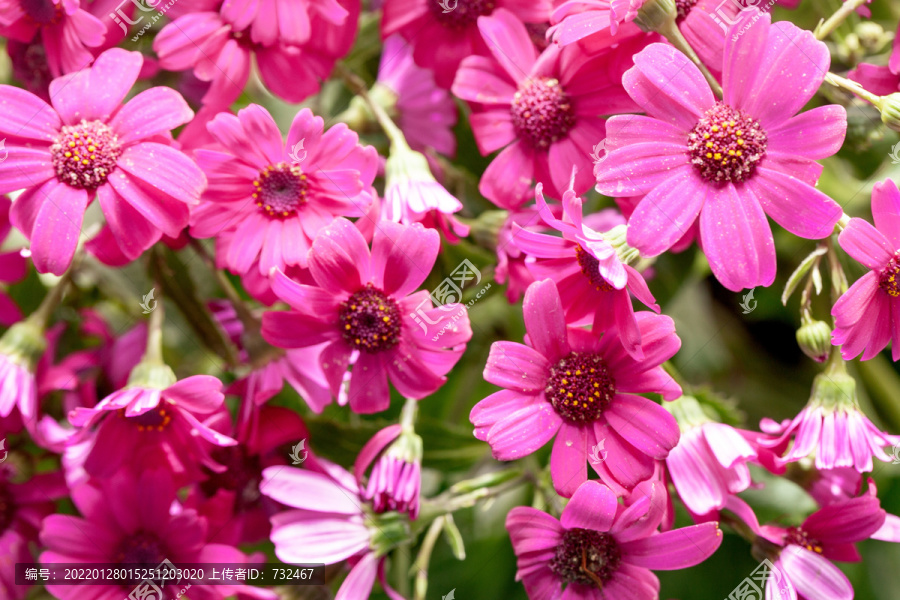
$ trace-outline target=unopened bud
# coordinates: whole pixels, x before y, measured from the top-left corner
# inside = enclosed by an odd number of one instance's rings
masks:
[[[817,320],[808,320],[797,330],[796,337],[798,343],[803,353],[815,361],[822,363],[827,359],[832,347],[831,338],[831,328],[827,323]]]
[[[649,32],[660,31],[661,29],[674,22],[677,16],[677,10],[674,0],[646,0],[638,10],[634,22],[644,31]]]
[[[882,98],[881,111],[882,122],[889,128],[895,131],[900,131],[900,93],[894,93]]]

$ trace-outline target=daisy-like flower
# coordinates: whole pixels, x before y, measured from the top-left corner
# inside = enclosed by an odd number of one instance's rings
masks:
[[[317,471],[283,467],[270,467],[264,470],[261,488],[265,495],[285,505],[289,508],[271,517],[272,528],[271,539],[275,547],[275,554],[281,561],[291,564],[337,564],[346,560],[352,568],[335,596],[335,600],[355,600],[370,597],[376,576],[390,598],[398,600],[402,597],[389,587],[384,576],[385,555],[394,538],[400,540],[409,535],[404,523],[395,519],[379,523],[363,507],[366,501],[353,475],[336,465],[320,459]]]
[[[600,34],[616,36],[622,26],[633,22],[645,0],[566,0],[557,2],[550,16],[550,20],[553,25],[546,34],[560,46],[566,46],[589,36]],[[638,30],[636,26],[630,26],[624,31],[622,38]]]
[[[811,515],[798,527],[784,528],[772,525],[762,526],[757,532],[764,538],[780,547],[775,561],[772,576],[767,579],[766,597],[812,600],[823,599],[852,600],[854,593],[850,580],[830,561],[857,562],[862,559],[853,544],[871,537],[883,527],[887,515],[874,495],[865,495],[825,506]]]
[[[860,473],[871,471],[873,467],[873,456],[884,462],[891,462],[892,458],[884,452],[883,447],[900,444],[900,436],[887,434],[879,430],[860,409],[856,393],[856,382],[847,372],[839,355],[833,352],[824,372],[815,377],[810,399],[806,407],[792,420],[785,420],[779,424],[768,418],[762,419],[760,429],[774,438],[759,437],[760,444],[770,448],[780,456],[782,464],[801,460],[814,453],[816,469],[830,469],[842,467],[853,467]],[[793,444],[788,447],[793,438]]]
[[[384,40],[377,81],[370,94],[377,100],[389,93],[386,110],[399,126],[410,146],[416,150],[423,151],[429,147],[442,154],[452,156],[456,150],[456,139],[452,129],[458,119],[456,105],[447,90],[436,86],[433,73],[416,65],[413,59],[412,48],[400,35],[393,35]]]
[[[669,474],[681,500],[692,513],[702,515],[723,508],[731,495],[744,491],[752,482],[747,462],[757,459],[757,452],[738,430],[726,424],[715,422],[705,416],[696,400],[687,395],[666,406],[675,416],[681,429],[681,436],[676,447],[671,450],[666,460]]]
[[[452,88],[454,94],[470,103],[472,108],[471,122],[479,150],[485,155],[503,149],[491,163],[481,178],[479,189],[484,196],[502,207],[508,198],[523,197],[534,181],[542,182],[552,197],[560,198],[568,186],[574,165],[576,170],[574,189],[577,194],[585,192],[591,185],[591,152],[594,144],[606,137],[605,121],[599,116],[638,111],[638,107],[625,92],[621,83],[622,75],[631,64],[631,57],[644,42],[640,39],[631,39],[612,50],[586,56],[576,47],[561,49],[552,45],[538,55],[525,27],[511,12],[499,8],[489,17],[479,17],[478,26],[490,51],[490,57],[472,56],[463,61]]]
[[[237,99],[249,79],[252,57],[254,57],[263,83],[277,96],[289,102],[298,103],[319,90],[320,82],[327,79],[336,59],[348,52],[355,38],[359,19],[359,0],[311,0],[300,2],[281,0],[268,5],[242,0],[208,3],[181,15],[161,30],[152,44],[161,68],[172,71],[192,70],[199,80],[211,83],[202,100],[205,105],[227,107]]]
[[[374,435],[360,451],[354,465],[354,474],[360,486],[362,496],[372,504],[376,512],[396,511],[408,513],[411,519],[416,519],[419,509],[421,478],[422,439],[412,431],[404,430],[403,426],[399,424],[384,428]],[[371,464],[372,469],[365,486],[363,480],[366,471]]]
[[[18,42],[31,42],[38,34],[45,50],[47,63],[50,71],[54,77],[84,69],[94,59],[90,48],[97,48],[103,44],[108,27],[98,18],[82,7],[80,0],[0,0],[0,34]]]
[[[179,94],[167,86],[150,88],[121,105],[138,76],[143,60],[140,53],[114,49],[102,53],[91,68],[55,79],[50,86],[52,107],[32,94],[10,86],[0,86],[0,135],[5,135],[9,156],[0,166],[0,194],[25,188],[11,208],[11,222],[31,240],[31,255],[38,271],[61,275],[69,267],[77,245],[86,208],[97,197],[108,225],[121,251],[132,261],[165,234],[176,238],[189,220],[189,205],[197,203],[206,183],[203,173],[187,156],[169,145],[169,131],[191,120],[193,113]]]
[[[526,254],[538,260],[526,261],[526,265],[536,279],[551,279],[556,283],[565,311],[567,322],[573,325],[593,324],[594,331],[606,331],[615,327],[625,349],[636,358],[642,358],[640,333],[630,294],[656,312],[660,310],[641,274],[621,260],[615,248],[605,236],[582,221],[582,201],[570,187],[563,196],[563,216],[561,220],[553,215],[545,201],[540,182],[536,189],[536,199],[541,217],[546,225],[562,233],[562,237],[533,232],[514,225],[513,233],[516,246]]]
[[[316,286],[298,284],[279,271],[272,280],[274,292],[292,307],[293,311],[264,313],[262,336],[273,345],[285,348],[302,348],[328,341],[320,359],[332,392],[340,404],[349,403],[352,410],[361,413],[379,412],[386,409],[390,403],[388,379],[404,397],[420,399],[434,392],[446,381],[446,373],[456,364],[472,334],[467,313],[460,304],[450,304],[434,309],[428,291],[415,292],[432,269],[440,246],[438,233],[418,225],[404,226],[386,221],[376,227],[371,253],[360,231],[346,219],[338,218],[315,239],[309,254],[309,268]],[[423,334],[414,317],[422,314],[434,330]]]
[[[634,57],[634,67],[625,74],[624,85],[629,94],[648,114],[644,116],[614,116],[607,122],[606,155],[595,167],[598,192],[615,197],[644,195],[629,222],[628,244],[653,257],[671,247],[699,217],[702,248],[717,279],[730,290],[770,285],[774,281],[776,266],[774,242],[766,214],[796,236],[816,239],[828,236],[843,213],[837,204],[814,187],[823,167],[814,161],[834,154],[842,144],[846,128],[846,111],[835,104],[795,115],[819,88],[831,62],[826,45],[788,22],[772,24],[770,15],[753,10],[731,28],[725,45],[724,74],[724,101],[717,101],[698,68],[679,51],[665,44],[652,44]],[[741,31],[748,19],[753,19],[753,26]]]
[[[93,477],[108,477],[128,465],[146,468],[165,467],[187,480],[196,480],[202,476],[201,465],[217,473],[227,468],[215,462],[210,454],[210,446],[229,446],[237,444],[235,440],[216,431],[200,420],[219,410],[224,402],[220,381],[213,376],[197,375],[178,381],[169,366],[151,363],[145,359],[132,370],[128,385],[105,398],[92,408],[78,407],[69,414],[69,422],[79,430],[68,439],[69,447],[90,440],[90,445],[84,458],[84,470]]]
[[[628,506],[618,503],[614,492],[597,481],[587,481],[579,487],[563,511],[559,520],[532,507],[516,507],[509,512],[506,523],[517,558],[517,579],[522,581],[530,600],[576,599],[609,600],[623,598],[638,600],[655,600],[659,598],[659,581],[651,570],[676,570],[691,567],[704,561],[716,551],[724,538],[716,522],[710,522],[660,533],[656,531],[665,511],[665,494],[656,483],[650,494]]]
[[[653,475],[655,461],[664,459],[679,440],[679,429],[674,417],[659,404],[636,394],[658,393],[670,401],[681,396],[681,388],[659,365],[673,356],[681,346],[671,318],[646,312],[636,315],[645,357],[640,362],[629,356],[617,335],[601,332],[592,333],[580,328],[567,328],[561,301],[555,284],[550,279],[533,283],[526,292],[523,307],[527,345],[504,341],[493,343],[484,372],[484,380],[504,388],[479,402],[470,413],[476,438],[488,442],[497,460],[513,460],[531,454],[555,436],[550,465],[555,490],[568,498],[587,477],[588,448],[603,447],[607,452],[608,460],[590,463],[605,483],[618,491],[630,489]]]
[[[285,144],[273,118],[262,106],[253,104],[235,114],[221,113],[208,123],[208,130],[225,150],[196,149],[195,157],[211,182],[201,204],[191,215],[191,235],[202,238],[213,237],[226,232],[232,234],[225,258],[226,267],[238,274],[245,274],[254,264],[265,277],[275,267],[281,270],[297,265],[306,268],[308,251],[315,236],[337,216],[362,216],[372,200],[368,191],[377,171],[377,153],[373,147],[360,147],[356,133],[341,123],[324,132],[324,120],[305,108],[294,117]]]
[[[872,359],[893,340],[892,357],[894,361],[900,360],[900,192],[891,179],[874,184],[871,205],[875,226],[860,218],[852,218],[839,237],[839,244],[850,256],[871,270],[853,284],[835,303],[832,309],[835,325],[831,342],[841,346],[841,355],[848,360],[862,354],[862,360]]]
[[[442,88],[449,88],[462,60],[476,54],[484,55],[488,51],[477,27],[477,18],[494,13],[499,9],[510,11],[515,19],[527,23],[542,23],[547,20],[551,4],[550,0],[455,0],[455,8],[447,12],[437,0],[385,0],[381,28],[383,40],[398,33],[414,48],[413,57],[417,64],[432,71],[437,82]]]
[[[40,563],[70,563],[140,565],[154,568],[167,559],[177,566],[188,563],[228,563],[254,565],[257,557],[249,557],[233,546],[208,542],[211,531],[206,520],[191,509],[171,510],[176,498],[177,486],[163,468],[135,473],[126,469],[111,477],[78,486],[72,490],[72,499],[82,516],[55,514],[44,519],[40,540],[46,549],[40,556]],[[47,585],[47,591],[60,600],[126,597],[136,586],[124,582],[114,588],[110,583],[74,586],[64,585]],[[218,600],[245,593],[262,600],[277,600],[273,591],[241,585],[203,586],[203,598]],[[181,586],[165,585],[164,597],[174,597]]]

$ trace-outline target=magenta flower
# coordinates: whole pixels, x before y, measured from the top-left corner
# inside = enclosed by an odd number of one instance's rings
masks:
[[[368,190],[376,174],[377,154],[373,147],[360,147],[357,135],[343,124],[338,124],[325,132],[323,119],[304,108],[294,118],[285,144],[273,118],[262,106],[252,104],[237,114],[221,113],[209,123],[208,130],[224,148],[220,150],[196,149],[195,156],[211,182],[202,203],[191,215],[191,235],[202,238],[213,237],[225,232],[233,232],[224,260],[228,269],[243,275],[258,261],[259,274],[268,275],[274,266],[282,270],[295,265],[306,267],[309,248],[315,236],[337,216],[363,216],[371,201]]]
[[[27,259],[22,255],[20,250],[10,250],[0,253],[0,282],[7,284],[15,283],[24,279],[27,273]],[[21,310],[4,290],[0,290],[0,325],[9,326],[23,318]],[[6,195],[0,195],[0,242],[4,241],[9,235],[12,228],[9,218],[9,212],[12,203]]]
[[[782,548],[774,567],[777,571],[768,581],[767,597],[797,598],[808,600],[823,598],[838,600],[851,600],[854,596],[853,589],[848,579],[831,561],[858,562],[861,558],[853,543],[867,539],[880,530],[885,522],[886,513],[872,494],[832,504],[820,509],[811,515],[798,527],[783,528],[771,525],[761,526],[759,534]]]
[[[156,379],[166,379],[167,385],[154,386],[157,382],[151,378],[151,383],[133,383],[147,371],[143,362],[132,371],[132,381],[128,386],[109,395],[92,408],[78,407],[69,414],[69,421],[80,430],[68,440],[70,446],[90,439],[90,446],[84,460],[84,469],[93,477],[109,477],[129,464],[136,468],[166,467],[187,480],[197,480],[202,474],[199,467],[204,466],[216,473],[226,468],[215,462],[210,455],[209,446],[228,446],[238,444],[235,440],[217,432],[200,420],[221,408],[224,401],[220,381],[214,377],[203,375],[192,376],[176,382],[171,370],[157,375]]]
[[[8,136],[9,157],[0,165],[0,194],[26,188],[13,205],[9,218],[31,241],[32,257],[37,270],[61,275],[69,267],[77,245],[86,208],[96,196],[119,248],[131,261],[166,234],[175,238],[188,223],[189,205],[197,203],[206,183],[203,174],[189,158],[169,145],[169,131],[191,120],[193,113],[178,93],[167,87],[150,88],[121,105],[138,76],[143,60],[140,53],[111,49],[99,56],[91,68],[55,79],[50,86],[53,107],[28,92],[8,86],[0,86],[0,103],[5,109],[0,120],[0,135]]]
[[[562,2],[557,2],[549,20],[554,24],[548,31],[548,36],[560,46],[566,46],[594,34],[607,34],[613,36],[617,35],[621,26],[634,20],[645,0],[567,0]],[[636,33],[638,27],[632,26],[623,33],[622,37]]]
[[[635,66],[624,75],[624,87],[649,116],[614,116],[607,123],[606,149],[611,152],[595,166],[598,192],[615,197],[645,195],[629,221],[628,244],[653,257],[670,248],[699,217],[701,244],[716,278],[731,291],[773,283],[776,269],[774,242],[766,214],[795,235],[814,239],[829,236],[842,213],[838,204],[813,187],[823,167],[814,161],[835,154],[843,141],[846,128],[845,108],[835,105],[820,107],[795,116],[820,86],[830,64],[827,46],[788,22],[771,24],[771,16],[753,10],[729,30],[735,32],[752,17],[753,27],[726,39],[724,66],[724,101],[717,101],[696,65],[671,46],[653,43],[634,57]]]
[[[262,80],[275,95],[289,102],[298,103],[318,92],[321,81],[327,79],[336,59],[348,52],[355,38],[359,16],[359,0],[305,0],[301,2],[282,0],[269,4],[238,0],[198,7],[199,11],[182,14],[160,31],[153,43],[161,68],[172,71],[192,70],[199,80],[211,83],[202,100],[205,105],[227,107],[237,99],[249,79],[252,57],[254,57]]]
[[[382,40],[399,33],[414,48],[413,55],[416,64],[433,71],[437,84],[444,88],[450,88],[462,60],[469,56],[486,54],[487,50],[479,32],[477,21],[480,16],[490,15],[500,8],[509,11],[518,19],[526,23],[542,23],[547,20],[551,4],[550,0],[497,0],[490,2],[483,0],[456,0],[454,9],[446,12],[437,0],[385,0],[381,28]]]
[[[400,35],[392,35],[384,41],[376,86],[382,86],[395,95],[395,119],[410,146],[419,151],[431,148],[444,155],[453,156],[456,150],[456,139],[452,129],[457,120],[457,111],[455,103],[449,93],[435,84],[433,72],[415,65],[412,48]]]
[[[323,460],[319,462],[322,473],[288,467],[270,467],[264,470],[261,488],[263,494],[291,508],[271,516],[272,528],[271,539],[275,546],[275,554],[281,561],[291,564],[336,564],[346,560],[353,566],[338,591],[335,600],[355,600],[369,597],[377,575],[385,592],[394,600],[403,599],[389,587],[384,576],[384,553],[376,554],[371,547],[373,534],[381,531],[362,507],[365,502],[353,476],[338,466]]]
[[[599,116],[640,110],[622,88],[621,76],[631,64],[631,56],[645,43],[640,39],[627,40],[614,50],[585,57],[577,47],[562,49],[552,45],[539,55],[524,25],[509,11],[497,9],[492,16],[479,18],[478,25],[491,53],[490,58],[475,55],[463,61],[451,90],[472,105],[471,123],[480,152],[485,155],[503,148],[482,176],[479,189],[486,198],[503,207],[506,198],[522,197],[534,181],[542,182],[552,197],[560,198],[568,186],[574,165],[576,171],[574,189],[580,195],[591,185],[591,153],[593,145],[606,137],[605,122]]]
[[[847,361],[862,353],[862,360],[872,359],[893,340],[892,357],[895,362],[900,358],[900,216],[900,192],[894,182],[889,179],[873,185],[871,207],[875,223],[874,227],[863,219],[853,218],[839,236],[839,244],[850,256],[871,270],[853,284],[838,300],[832,308],[835,326],[832,338],[833,345],[841,345],[841,354]]]
[[[415,292],[433,267],[440,245],[438,233],[418,225],[404,226],[384,221],[376,227],[371,253],[360,231],[346,219],[338,218],[315,239],[309,254],[309,267],[316,286],[299,284],[277,271],[273,280],[273,290],[295,310],[286,312],[266,312],[263,317],[262,334],[267,341],[278,347],[298,349],[328,341],[320,360],[333,394],[341,405],[348,403],[353,411],[361,413],[379,412],[386,409],[390,403],[388,379],[404,397],[420,399],[434,392],[446,381],[446,373],[456,364],[472,334],[467,313],[460,305],[449,304],[434,309],[428,291]],[[423,313],[433,330],[423,334],[414,317]]]
[[[54,77],[81,70],[90,65],[93,55],[90,49],[102,46],[108,29],[101,20],[83,8],[78,0],[0,0],[0,34],[18,42],[31,42],[38,34],[45,50],[47,63]]]
[[[400,424],[383,428],[370,439],[360,451],[354,465],[354,474],[360,487],[361,496],[371,503],[376,512],[398,511],[408,513],[411,519],[416,519],[418,515],[421,483],[421,467],[422,439],[414,433],[404,431]],[[372,469],[365,487],[363,484],[364,474],[371,464]]]
[[[584,599],[599,600],[625,598],[636,600],[655,600],[659,598],[659,581],[651,570],[675,570],[694,566],[710,557],[721,544],[723,536],[715,521],[660,533],[656,532],[664,512],[665,494],[657,483],[651,494],[627,507],[618,503],[616,496],[609,488],[596,481],[587,481],[580,485],[558,519],[531,507],[516,507],[510,511],[505,522],[517,557],[517,579],[522,581],[530,600]]]
[[[251,563],[251,559],[233,546],[208,542],[209,529],[207,521],[191,509],[170,510],[176,498],[177,487],[164,470],[152,470],[134,474],[126,469],[109,478],[79,486],[72,490],[72,499],[82,516],[55,514],[44,519],[40,539],[46,549],[40,556],[40,563],[70,563],[144,565],[154,568],[167,559],[177,566],[186,563]],[[135,588],[135,584],[122,584],[114,588],[108,584],[48,585],[46,590],[60,600],[124,597]],[[257,598],[274,600],[278,597],[271,591],[250,588],[240,585],[203,586],[203,598],[219,600],[244,592],[253,592]],[[174,597],[181,587],[174,584],[165,588],[165,597]]]
[[[538,260],[527,261],[526,265],[536,280],[551,279],[556,283],[566,315],[566,321],[572,325],[593,324],[593,331],[616,329],[626,351],[637,359],[642,357],[640,333],[630,294],[656,312],[660,310],[640,273],[620,260],[616,250],[603,234],[586,225],[582,219],[582,201],[570,187],[563,196],[563,220],[556,218],[546,203],[540,182],[535,190],[540,215],[546,225],[562,233],[562,237],[541,234],[513,225],[514,244],[526,254]]]
[[[670,477],[682,501],[693,514],[701,515],[724,508],[731,495],[747,490],[752,481],[747,463],[757,458],[757,453],[746,439],[735,429],[725,424],[708,421],[694,425],[678,420],[683,429],[678,445],[670,451],[666,461]]]
[[[526,345],[503,341],[493,343],[484,372],[484,380],[504,388],[479,402],[470,413],[476,438],[488,442],[497,460],[512,460],[531,454],[555,436],[550,465],[555,490],[568,498],[587,477],[588,449],[603,447],[608,453],[607,461],[590,462],[605,483],[617,490],[630,489],[653,475],[655,461],[664,459],[679,440],[679,431],[675,419],[661,405],[636,394],[659,393],[668,401],[681,396],[681,388],[659,365],[673,356],[681,346],[670,317],[644,313],[636,315],[645,357],[639,362],[629,355],[617,335],[566,327],[561,301],[555,284],[549,279],[532,284],[526,292],[523,308],[527,336]]]

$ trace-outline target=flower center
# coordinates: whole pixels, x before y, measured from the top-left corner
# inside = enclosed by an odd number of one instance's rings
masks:
[[[512,120],[518,137],[526,139],[533,147],[543,149],[565,136],[574,125],[575,119],[569,96],[564,92],[557,79],[543,78],[534,80],[528,79],[521,83],[514,97],[511,108]]]
[[[401,329],[400,312],[397,302],[369,283],[367,286],[351,295],[347,300],[341,303],[339,310],[339,318],[344,339],[350,344],[358,349],[371,353],[375,353],[392,348],[399,342]]]
[[[600,356],[592,353],[583,353],[573,352],[552,366],[545,392],[556,412],[565,419],[574,423],[586,423],[595,421],[612,400],[615,394],[615,383],[606,364]]]
[[[452,29],[463,29],[475,24],[479,16],[491,14],[496,6],[494,0],[425,0],[433,17],[443,26]]]
[[[688,151],[693,165],[706,180],[713,182],[742,182],[752,176],[757,166],[766,155],[767,137],[759,122],[743,112],[718,101],[715,106],[706,112],[688,136]]]
[[[230,447],[219,447],[212,451],[211,455],[214,461],[226,467],[225,471],[218,473],[206,469],[207,479],[200,483],[201,490],[208,497],[213,497],[219,489],[235,492],[235,509],[239,511],[256,504],[260,497],[259,484],[261,480],[261,466],[257,456],[249,456],[237,446]]]
[[[15,513],[15,505],[11,494],[5,487],[0,487],[0,534],[3,534],[13,522]]]
[[[99,120],[91,121],[82,120],[79,124],[63,126],[54,144],[50,147],[51,159],[59,180],[73,187],[91,190],[95,189],[106,182],[108,177],[114,170],[121,151],[117,136],[109,126]]]
[[[698,0],[675,0],[677,16],[676,18],[676,22],[680,23],[690,12],[693,7],[697,4]]]
[[[294,215],[307,201],[309,183],[307,178],[298,165],[289,165],[285,163],[280,163],[276,165],[271,165],[259,173],[258,177],[253,183],[255,191],[252,195],[259,207],[272,218],[284,218]]]
[[[550,569],[567,583],[577,583],[602,589],[603,584],[610,579],[617,570],[621,557],[618,545],[610,534],[587,529],[575,528],[566,531],[561,542],[557,548],[555,557],[550,561]]]
[[[900,278],[897,277],[900,272],[900,251],[898,251],[890,260],[885,268],[879,273],[879,287],[894,298],[900,296]]]
[[[576,246],[576,257],[581,268],[582,273],[588,278],[594,288],[598,291],[611,291],[615,289],[599,272],[599,261],[592,255],[580,246]]]
[[[156,535],[142,531],[138,531],[123,541],[115,555],[116,561],[121,564],[134,564],[158,566],[166,557],[164,546]]]
[[[150,410],[140,415],[132,417],[126,417],[124,409],[118,411],[119,416],[126,419],[131,423],[136,426],[139,432],[149,432],[154,431],[161,432],[165,430],[172,420],[172,412],[167,401],[163,401],[156,409]]]
[[[820,541],[810,537],[809,534],[800,528],[796,527],[792,527],[788,529],[784,544],[794,544],[815,552],[821,554],[823,550],[823,548]]]
[[[27,19],[38,25],[52,25],[56,24],[61,20],[63,13],[62,3],[55,4],[50,0],[21,0],[21,6],[25,14]]]

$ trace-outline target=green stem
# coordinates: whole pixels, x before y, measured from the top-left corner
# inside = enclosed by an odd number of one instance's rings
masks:
[[[156,364],[164,364],[163,357],[162,336],[162,332],[164,320],[164,305],[161,297],[156,306],[151,312],[148,326],[147,343],[143,361]]]
[[[814,32],[816,39],[823,40],[827,37],[861,6],[867,3],[868,0],[847,0],[834,14],[825,21],[820,23]]]
[[[825,78],[826,81],[834,86],[850,92],[867,101],[876,107],[881,110],[884,102],[883,97],[877,95],[865,89],[858,83],[844,77],[828,72]]]
[[[415,561],[412,566],[411,571],[415,573],[415,593],[414,600],[425,600],[428,586],[428,570],[432,553],[444,524],[445,516],[440,516],[433,520],[423,539],[419,552]]]
[[[380,104],[372,100],[367,87],[362,79],[339,61],[336,66],[335,70],[353,92],[357,94],[367,105],[390,140],[392,145],[396,145],[403,149],[410,149],[400,129],[393,121]]]
[[[71,266],[62,276],[53,288],[51,288],[37,309],[26,319],[31,323],[40,328],[41,331],[45,330],[55,309],[59,306],[71,282],[72,274]]]
[[[409,433],[414,433],[415,425],[418,409],[418,401],[411,398],[407,398],[401,413],[400,422],[403,431]]]

